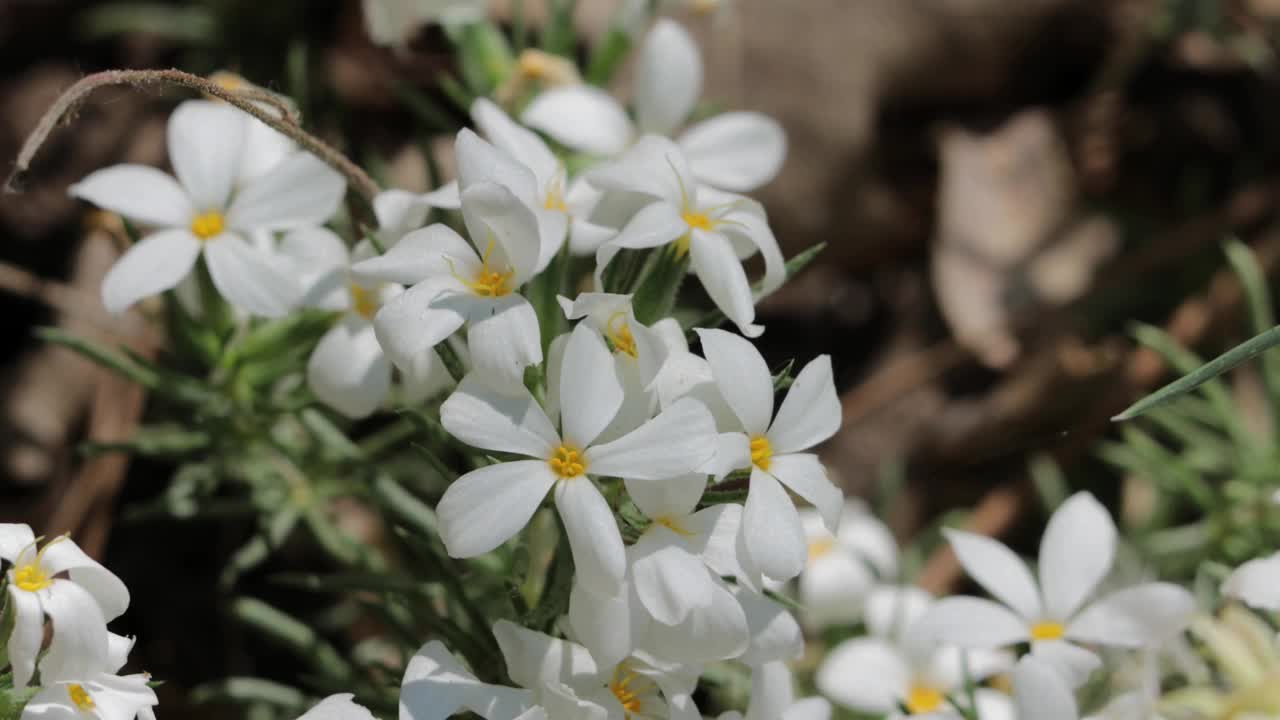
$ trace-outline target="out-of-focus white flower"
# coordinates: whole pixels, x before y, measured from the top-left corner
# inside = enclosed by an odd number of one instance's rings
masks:
[[[41,682],[91,677],[110,665],[111,650],[106,623],[122,614],[129,605],[129,591],[114,574],[89,557],[67,535],[56,537],[40,547],[29,526],[22,524],[0,524],[0,558],[10,563],[7,586],[14,622],[12,633],[7,640],[7,655],[12,669],[14,688],[25,688],[31,679],[44,638],[44,620],[47,615],[53,625],[53,635],[48,651],[40,661]],[[67,572],[68,578],[57,577]]]
[[[1270,556],[1249,560],[1241,565],[1227,578],[1222,587],[1223,595],[1236,598],[1254,608],[1276,612],[1280,610],[1280,551]]]
[[[215,287],[229,302],[252,314],[275,317],[285,315],[298,301],[298,289],[284,262],[246,241],[255,233],[321,225],[335,213],[346,187],[343,178],[310,153],[296,152],[237,189],[246,125],[238,110],[224,104],[192,99],[176,107],[168,122],[168,150],[178,180],[154,168],[138,165],[119,165],[96,171],[69,188],[71,194],[144,225],[160,228],[131,247],[103,278],[103,303],[110,312],[122,312],[142,298],[173,288],[188,275],[199,257],[203,256]]]
[[[42,678],[43,687],[24,707],[20,720],[72,720],[88,718],[103,720],[154,720],[153,707],[158,704],[158,699],[149,684],[150,676],[144,673],[121,676],[117,674],[126,661],[133,644],[133,639],[115,635],[109,637],[109,649],[103,666],[77,675],[57,678]]]
[[[946,535],[968,575],[1001,602],[971,597],[954,597],[941,600],[929,612],[929,620],[941,640],[968,648],[992,648],[1030,641],[1034,652],[1059,665],[1077,686],[1101,663],[1096,656],[1077,643],[1135,648],[1156,644],[1186,628],[1194,609],[1193,597],[1184,588],[1166,583],[1147,583],[1116,591],[1086,606],[1086,601],[1112,566],[1117,531],[1107,511],[1088,492],[1080,492],[1066,500],[1051,517],[1041,541],[1038,584],[1023,561],[1005,545],[988,537],[947,529]]]
[[[375,716],[368,710],[354,701],[354,695],[349,693],[329,695],[301,716],[296,720],[375,720]]]
[[[383,306],[373,319],[377,338],[394,364],[409,373],[434,347],[465,325],[474,368],[517,391],[523,387],[524,369],[543,360],[537,313],[517,290],[542,267],[540,227],[530,208],[501,183],[477,181],[462,183],[462,215],[476,249],[446,225],[434,225],[409,233],[385,253],[356,263],[352,269],[357,278],[366,282],[389,282],[412,286]],[[493,148],[466,129],[458,136],[459,156],[485,156],[499,165],[489,167],[494,176],[520,176],[532,187],[530,171],[510,160],[503,160]],[[471,146],[476,152],[462,150]]]
[[[796,700],[794,696],[793,680],[791,672],[784,662],[772,662],[753,668],[752,684],[748,710],[745,716],[736,711],[724,712],[717,720],[771,720],[775,718],[782,720],[830,720],[833,708],[825,698],[812,697]]]
[[[526,389],[511,394],[495,388],[475,373],[469,374],[441,408],[441,422],[452,435],[474,447],[525,456],[532,459],[498,463],[465,474],[448,488],[437,507],[442,537],[451,556],[470,557],[491,551],[525,526],[549,490],[555,489],[555,502],[566,527],[578,581],[599,595],[616,596],[625,571],[624,547],[611,509],[592,481],[592,476],[622,477],[634,483],[652,482],[690,473],[714,453],[714,422],[704,406],[693,400],[675,404],[635,430],[611,442],[597,444],[597,439],[621,407],[623,390],[613,371],[613,361],[603,341],[590,327],[579,324],[566,345],[559,388],[562,431],[558,431]]]
[[[1079,712],[1072,688],[1058,670],[1045,661],[1032,655],[1026,655],[1018,662],[1012,674],[1014,706],[1016,720],[1079,720]]]
[[[688,253],[692,269],[717,307],[749,337],[761,335],[764,327],[753,324],[755,313],[753,292],[741,261],[759,252],[766,268],[760,293],[769,294],[785,281],[785,262],[761,205],[748,198],[697,185],[679,148],[666,138],[649,134],[617,159],[587,172],[587,180],[600,189],[638,199],[640,207],[615,237],[599,247],[597,254],[596,283],[600,287],[605,268],[620,250],[654,248],[674,243],[676,253]]]
[[[839,427],[841,416],[839,401],[835,391],[830,357],[823,355],[808,363],[796,377],[775,416],[773,380],[763,357],[749,341],[725,331],[701,329],[697,331],[720,393],[737,420],[738,437],[731,467],[750,469],[751,473],[741,532],[752,565],[773,580],[788,580],[803,571],[808,558],[808,545],[799,515],[783,485],[816,507],[830,532],[836,531],[843,505],[843,492],[830,481],[817,455],[804,452],[832,436]]]
[[[362,0],[366,31],[375,44],[387,46],[398,46],[406,44],[422,26],[434,23],[449,25],[462,24],[483,20],[488,10],[488,0]]]
[[[961,694],[967,680],[974,683],[1008,669],[1013,660],[1006,653],[989,651],[964,652],[953,646],[941,646],[934,640],[930,628],[919,622],[932,600],[924,591],[914,588],[881,588],[869,603],[867,623],[873,634],[843,642],[831,650],[817,671],[815,682],[819,691],[837,703],[861,712],[880,715],[894,712],[901,705],[912,715],[940,714],[960,717],[948,704],[947,697]],[[997,706],[1005,702],[997,692],[983,688],[975,688],[975,701]]]
[[[636,121],[633,125],[624,107],[607,91],[583,84],[551,89],[535,97],[520,117],[523,123],[576,150],[606,156],[619,155],[642,134],[671,135],[688,119],[702,91],[703,70],[700,52],[686,30],[671,20],[659,19],[649,32],[639,52],[633,87]],[[727,112],[693,125],[679,134],[676,141],[687,156],[692,174],[699,182],[725,190],[748,193],[770,181],[779,171],[786,156],[786,135],[774,119],[757,112]]]
[[[377,235],[384,248],[394,247],[406,234],[423,227],[432,208],[458,209],[461,205],[456,183],[451,182],[434,191],[423,193],[416,193],[404,190],[394,189],[381,191],[374,199],[372,204],[378,224]]]
[[[804,610],[803,616],[807,622],[817,627],[833,624],[850,623],[860,619],[864,599],[877,583],[895,580],[898,570],[898,546],[888,528],[870,512],[862,500],[846,499],[836,534],[831,533],[819,513],[808,508],[799,511],[808,545],[808,561],[798,580],[799,601]]]

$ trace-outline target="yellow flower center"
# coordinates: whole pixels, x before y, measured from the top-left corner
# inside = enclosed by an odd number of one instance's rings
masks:
[[[372,320],[380,307],[377,289],[371,290],[355,283],[350,283],[348,287],[351,301],[351,309],[356,313],[366,319]]]
[[[546,53],[536,50],[526,50],[520,54],[517,63],[519,73],[528,79],[545,79],[551,74],[553,67],[551,60]]]
[[[1038,641],[1056,640],[1062,638],[1065,632],[1065,627],[1060,622],[1047,621],[1033,624],[1030,630],[1031,638]]]
[[[482,265],[471,281],[460,276],[453,267],[452,260],[447,260],[450,266],[452,275],[461,281],[476,294],[483,297],[503,297],[513,292],[508,284],[515,273],[514,269],[504,272],[500,272],[490,267],[490,260],[496,245],[495,241],[491,236],[482,258]]]
[[[615,351],[624,353],[633,358],[638,358],[638,349],[635,340],[624,312],[620,311],[611,316],[607,324],[607,336]]]
[[[207,240],[222,233],[225,226],[224,216],[219,211],[207,211],[196,215],[192,220],[190,228],[192,233],[202,240]]]
[[[833,538],[826,537],[813,540],[808,545],[808,561],[812,562],[832,552],[835,546],[835,542]]]
[[[639,695],[646,689],[638,687],[632,684],[641,676],[621,665],[615,669],[609,688],[621,705],[626,713],[627,720],[631,720],[633,713],[639,713],[643,708],[643,701]]]
[[[42,567],[43,556],[48,549],[55,544],[67,538],[65,534],[52,540],[39,550],[32,562],[14,567],[14,584],[20,589],[30,592],[35,592],[46,588],[53,584],[53,579]],[[38,538],[32,542],[34,546],[43,538]]]
[[[752,464],[764,471],[768,471],[770,466],[773,453],[769,440],[765,436],[761,435],[751,439],[749,447]]]
[[[557,175],[555,179],[548,184],[544,205],[544,209],[549,210],[568,213],[569,209],[566,202],[563,190],[561,176]]]
[[[942,707],[945,701],[945,695],[934,687],[925,684],[913,683],[905,700],[905,705],[911,714],[923,714],[933,712]]]
[[[209,76],[209,79],[224,90],[235,92],[243,89],[246,85],[244,78],[232,72],[219,70]]]
[[[68,687],[68,694],[73,704],[82,712],[88,712],[96,709],[96,704],[90,694],[79,684],[70,684]]]
[[[695,534],[686,528],[675,518],[668,516],[659,516],[652,521],[657,525],[664,527],[679,535],[686,537],[691,537]]]
[[[585,459],[580,451],[568,445],[562,445],[557,448],[548,462],[552,470],[562,479],[572,479],[583,475],[586,470],[586,463]]]
[[[690,228],[702,230],[712,230],[716,223],[705,213],[693,211],[685,211],[681,217]]]

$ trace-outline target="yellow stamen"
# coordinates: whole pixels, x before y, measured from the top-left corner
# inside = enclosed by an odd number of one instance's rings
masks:
[[[679,535],[686,537],[691,537],[695,534],[686,528],[676,519],[669,516],[662,516],[654,518],[653,522],[674,532]]]
[[[1050,621],[1045,621],[1033,624],[1030,630],[1031,638],[1038,641],[1047,640],[1056,640],[1062,638],[1065,632],[1065,627],[1061,623]]]
[[[607,324],[607,337],[616,352],[621,352],[633,358],[638,358],[638,350],[635,339],[632,333],[624,311],[618,311],[611,316]]]
[[[768,471],[771,463],[771,459],[773,454],[769,440],[763,435],[751,439],[749,447],[750,447],[751,460],[754,465],[762,470]]]
[[[348,287],[351,301],[351,307],[354,312],[366,319],[373,319],[380,307],[377,289],[371,290],[355,283],[350,283]]]
[[[224,216],[220,212],[212,210],[197,214],[192,220],[190,228],[192,233],[202,240],[207,240],[222,233],[225,226]]]
[[[544,203],[544,208],[548,210],[563,212],[568,213],[568,206],[557,182],[548,188],[546,199]]]
[[[513,290],[507,285],[515,273],[514,268],[504,273],[491,268],[489,262],[497,243],[491,236],[482,258],[482,265],[480,269],[472,280],[468,280],[459,275],[453,267],[452,261],[448,259],[452,275],[463,283],[476,294],[483,297],[502,297],[510,294]]]
[[[835,546],[835,541],[831,538],[819,538],[808,543],[808,561],[812,562],[832,552]]]
[[[705,213],[687,210],[681,217],[690,228],[707,231],[712,230],[716,226],[717,222],[713,220]]]
[[[643,701],[639,696],[643,689],[630,686],[640,675],[620,664],[615,670],[609,688],[621,705],[626,713],[627,720],[631,720],[632,714],[641,712],[643,708]]]
[[[572,479],[583,475],[587,468],[585,459],[578,449],[567,445],[562,445],[557,448],[548,462],[553,471],[562,479]]]
[[[88,692],[80,684],[71,684],[67,686],[68,690],[68,694],[73,704],[82,712],[88,712],[96,709],[96,703]]]
[[[53,579],[42,567],[42,563],[45,552],[53,545],[68,538],[66,534],[52,540],[39,550],[33,560],[27,564],[14,567],[14,584],[20,589],[30,592],[35,592],[46,588],[53,584]],[[35,545],[43,538],[37,538],[31,545]],[[19,557],[26,552],[25,548]]]
[[[933,712],[942,707],[945,701],[945,695],[934,687],[922,684],[912,684],[904,704],[911,714],[923,714]]]

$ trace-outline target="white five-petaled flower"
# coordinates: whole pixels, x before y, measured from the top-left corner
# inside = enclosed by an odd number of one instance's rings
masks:
[[[863,713],[885,716],[904,706],[910,715],[961,717],[949,704],[948,697],[962,695],[966,680],[976,683],[1009,667],[1013,661],[1006,653],[982,650],[963,652],[953,646],[941,646],[936,643],[928,627],[918,622],[934,599],[918,587],[885,587],[877,588],[867,599],[866,618],[869,634],[840,643],[831,650],[816,673],[815,682],[819,692],[837,703]],[[984,718],[1009,715],[1002,711],[1008,704],[1008,699],[992,689],[975,688],[975,700]]]
[[[298,718],[296,720],[375,720],[375,716],[368,710],[354,701],[354,695],[349,693],[342,693],[328,696]]]
[[[158,228],[131,247],[109,271],[101,288],[105,307],[112,312],[122,312],[143,298],[176,287],[189,273],[202,255],[214,285],[226,300],[249,313],[272,317],[285,315],[298,300],[298,288],[282,260],[250,244],[246,239],[256,233],[321,225],[336,211],[346,186],[343,178],[310,153],[297,152],[237,188],[247,123],[235,108],[218,102],[191,100],[176,107],[168,122],[168,149],[177,180],[155,168],[138,165],[119,165],[96,171],[68,189],[71,194],[144,225]]]
[[[1246,604],[1257,609],[1272,611],[1280,611],[1280,551],[1265,558],[1255,558],[1244,563],[1234,570],[1223,584],[1222,592],[1225,596],[1237,598]]]
[[[863,601],[877,583],[895,580],[898,570],[898,546],[889,529],[858,499],[850,498],[845,502],[836,534],[830,533],[820,513],[808,508],[800,511],[801,520],[808,543],[808,559],[805,569],[798,578],[798,594],[805,621],[815,627],[857,621],[861,616]]]
[[[585,84],[550,89],[537,96],[521,114],[521,121],[573,149],[604,156],[618,155],[634,142],[640,134],[672,135],[690,116],[703,88],[702,60],[698,48],[686,30],[672,20],[660,19],[653,26],[639,51],[634,82],[636,124],[632,123],[621,103],[604,90]],[[786,136],[776,120],[757,112],[726,112],[696,124],[678,135],[677,141],[698,181],[727,191],[748,192],[766,184],[777,174],[786,156]]]
[[[531,459],[493,464],[465,474],[448,488],[437,507],[442,538],[451,556],[470,557],[493,550],[523,528],[553,487],[556,505],[567,531],[578,580],[599,595],[616,596],[625,572],[624,546],[612,511],[591,477],[622,477],[634,482],[655,481],[692,472],[713,453],[714,423],[707,409],[694,399],[674,405],[626,435],[601,445],[596,440],[621,408],[623,392],[604,341],[587,325],[578,325],[565,348],[559,392],[560,432],[526,389],[496,388],[477,373],[470,373],[440,409],[442,425],[455,437],[477,448],[520,455]]]
[[[134,639],[111,634],[109,638],[107,657],[101,667],[54,679],[42,677],[43,688],[23,707],[21,720],[84,720],[91,717],[100,720],[154,720],[153,707],[158,704],[157,696],[149,684],[151,678],[146,672],[122,676],[117,674],[126,662]]]
[[[14,617],[13,633],[7,640],[7,651],[15,688],[25,688],[32,677],[44,638],[44,620],[47,615],[53,624],[53,636],[48,651],[40,661],[41,682],[90,676],[109,665],[110,645],[106,623],[122,614],[129,604],[128,590],[114,574],[89,557],[67,536],[57,536],[40,547],[29,526],[22,524],[0,524],[0,558],[11,564],[8,574],[8,594]],[[58,577],[65,572],[69,577]]]
[[[744,334],[754,338],[763,332],[763,327],[753,323],[755,316],[755,296],[741,261],[759,252],[764,259],[765,271],[760,293],[769,294],[785,281],[785,263],[777,241],[770,228],[762,206],[749,198],[697,185],[679,148],[665,137],[646,136],[617,159],[587,172],[587,181],[603,190],[634,198],[640,207],[616,235],[597,250],[596,285],[601,286],[605,269],[620,250],[653,248],[673,244],[675,253],[688,254],[692,269],[715,304]]]
[[[1185,628],[1194,610],[1194,600],[1186,589],[1167,583],[1147,583],[1116,591],[1086,606],[1086,602],[1111,568],[1115,553],[1116,529],[1110,515],[1092,495],[1081,491],[1064,502],[1050,518],[1041,541],[1037,583],[1025,563],[1010,549],[992,538],[950,529],[944,532],[969,576],[1001,602],[962,596],[943,599],[931,608],[927,619],[940,640],[968,648],[993,648],[1029,641],[1034,652],[1058,666],[1077,686],[1101,663],[1094,654],[1076,643],[1135,648],[1158,643]]]
[[[784,489],[784,485],[816,507],[830,531],[835,533],[843,504],[843,492],[830,481],[817,455],[804,452],[831,437],[839,427],[841,416],[829,355],[816,357],[799,372],[775,416],[773,380],[763,357],[751,342],[723,330],[697,330],[719,392],[734,414],[739,432],[731,467],[751,469],[742,525],[745,546],[752,565],[770,579],[783,581],[802,573],[808,557],[808,545],[798,512]]]

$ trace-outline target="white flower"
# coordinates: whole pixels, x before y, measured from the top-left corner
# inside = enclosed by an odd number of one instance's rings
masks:
[[[450,486],[437,506],[441,535],[452,557],[472,557],[492,550],[523,529],[549,490],[555,489],[555,503],[567,530],[578,580],[597,593],[612,596],[618,592],[625,569],[624,547],[612,511],[591,477],[622,477],[634,482],[655,481],[691,472],[713,453],[714,423],[707,410],[694,400],[678,403],[623,437],[604,444],[595,443],[621,407],[623,388],[613,373],[613,361],[601,338],[585,324],[573,331],[565,351],[559,394],[562,429],[559,433],[533,397],[521,387],[516,393],[496,389],[475,373],[469,374],[441,408],[441,422],[452,435],[474,447],[525,456],[532,459],[498,463],[467,473]]]
[[[385,190],[378,193],[372,203],[375,216],[378,222],[377,236],[385,248],[393,247],[409,232],[422,228],[432,208],[459,209],[460,200],[456,183],[450,183],[434,191],[423,193],[417,193],[396,189]]]
[[[362,0],[366,31],[375,44],[387,46],[400,46],[408,42],[422,26],[435,22],[448,25],[461,24],[483,20],[487,11],[488,0]]]
[[[1012,674],[1014,706],[1016,720],[1079,720],[1077,704],[1071,686],[1052,665],[1032,655],[1027,655],[1018,662]]]
[[[863,501],[851,498],[846,500],[836,532],[834,536],[827,528],[820,514],[808,508],[799,511],[808,544],[808,559],[805,569],[798,578],[798,592],[805,619],[816,627],[857,621],[861,615],[863,600],[878,581],[892,581],[898,572],[898,547],[888,528],[870,513]]]
[[[1223,584],[1222,589],[1223,595],[1236,598],[1248,605],[1257,609],[1275,612],[1280,610],[1280,552],[1267,557],[1249,560],[1235,569]]]
[[[937,602],[928,617],[941,640],[968,648],[989,648],[1030,641],[1033,651],[1061,666],[1077,686],[1100,664],[1096,656],[1076,643],[1135,648],[1157,643],[1186,627],[1195,604],[1186,589],[1167,583],[1148,583],[1116,591],[1086,606],[1086,601],[1112,566],[1117,531],[1108,513],[1089,493],[1080,492],[1065,501],[1051,517],[1041,542],[1038,585],[1023,561],[1006,546],[988,537],[947,529],[946,534],[967,574],[1001,602],[971,597],[952,597]]]
[[[367,709],[353,701],[354,695],[347,693],[330,695],[324,699],[298,718],[297,720],[375,720],[374,715]]]
[[[620,157],[587,173],[587,181],[600,189],[631,198],[640,206],[615,237],[601,246],[597,252],[596,284],[600,286],[605,268],[620,250],[654,248],[674,243],[675,253],[688,253],[692,269],[717,307],[745,334],[753,338],[763,332],[763,326],[754,325],[755,309],[752,287],[740,262],[760,251],[766,268],[760,292],[768,295],[785,281],[785,262],[761,205],[745,197],[697,185],[679,148],[666,138],[648,134]]]
[[[20,720],[72,720],[88,718],[103,720],[154,720],[153,707],[158,704],[158,699],[149,684],[150,676],[145,673],[122,676],[116,675],[126,661],[133,644],[133,639],[111,635],[108,654],[102,667],[76,675],[56,679],[42,678],[44,686],[24,707]]]
[[[637,123],[633,125],[622,105],[607,92],[586,84],[551,89],[535,97],[520,117],[524,124],[541,131],[570,148],[609,157],[624,151],[641,134],[672,135],[689,117],[702,90],[703,74],[702,60],[695,42],[679,24],[662,18],[654,24],[638,54],[633,90]],[[786,156],[786,136],[775,120],[756,112],[729,112],[705,120],[681,132],[677,140],[697,181],[726,190],[746,193],[767,183],[777,174]]]
[[[178,180],[154,168],[138,165],[119,165],[94,172],[70,188],[69,193],[142,224],[159,228],[133,245],[107,273],[102,290],[104,306],[112,312],[122,312],[141,299],[176,287],[190,272],[202,255],[216,289],[232,304],[255,315],[282,316],[297,302],[298,289],[282,261],[251,245],[245,239],[255,233],[319,225],[335,213],[346,185],[339,175],[309,153],[297,152],[236,190],[246,126],[238,110],[225,104],[192,100],[177,106],[168,122],[168,149]]]
[[[129,591],[114,574],[89,557],[67,536],[58,536],[39,548],[30,527],[24,524],[0,524],[0,557],[11,564],[7,577],[8,596],[14,617],[13,631],[7,642],[8,658],[12,668],[14,688],[25,688],[31,679],[44,638],[44,619],[47,615],[53,624],[53,637],[48,650],[40,662],[42,682],[91,676],[110,664],[110,644],[106,623],[122,614],[129,605]],[[65,571],[67,578],[57,577]]]
[[[817,455],[803,452],[833,436],[841,421],[840,405],[835,391],[830,358],[823,354],[800,370],[775,416],[773,381],[763,357],[749,341],[722,330],[697,330],[721,396],[733,411],[739,432],[732,467],[751,469],[741,533],[752,565],[774,580],[785,580],[797,576],[804,568],[809,552],[801,520],[783,485],[814,505],[831,532],[835,532],[843,504],[843,492],[830,481]]]
[[[947,698],[960,695],[967,679],[974,684],[1009,667],[1011,660],[1005,653],[977,651],[965,653],[952,646],[940,646],[934,641],[930,628],[918,622],[933,600],[924,591],[914,588],[883,588],[868,601],[868,625],[873,634],[843,642],[831,650],[816,673],[815,684],[820,692],[837,703],[863,713],[885,715],[904,706],[910,715],[944,715],[959,717],[949,705]],[[978,687],[974,696],[995,694],[978,701],[993,705],[1002,702],[994,691]]]
[[[531,210],[505,186],[494,182],[463,182],[462,211],[467,228],[480,253],[447,226],[438,224],[409,233],[385,253],[354,264],[353,271],[361,281],[398,283],[412,287],[383,306],[374,319],[377,338],[394,364],[409,373],[435,346],[465,325],[474,368],[515,389],[522,388],[524,368],[543,361],[537,314],[526,299],[515,291],[538,271],[542,249],[538,223]],[[480,144],[482,153],[497,159],[496,151],[466,129],[459,136],[459,155],[464,146]],[[525,168],[510,162],[495,172],[528,176]]]
[[[773,662],[753,668],[751,692],[746,720],[831,720],[832,710],[830,703],[825,698],[813,697],[795,700],[792,675],[784,662]],[[720,715],[718,720],[744,720],[743,715],[735,710]]]

